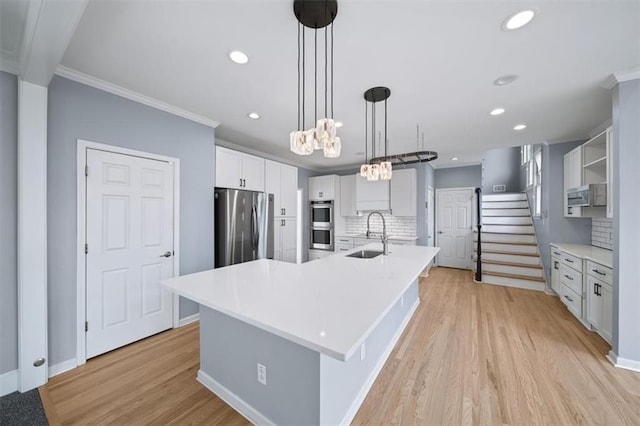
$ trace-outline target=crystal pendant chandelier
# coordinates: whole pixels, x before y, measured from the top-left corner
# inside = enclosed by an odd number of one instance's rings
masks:
[[[290,148],[292,152],[301,155],[308,155],[313,154],[314,150],[322,150],[326,158],[338,158],[341,153],[341,139],[336,134],[336,127],[333,115],[333,22],[337,14],[337,0],[294,0],[294,13],[298,21],[298,126],[296,131],[290,133]],[[310,28],[314,30],[314,127],[304,131],[305,121],[306,91],[306,47],[305,28]],[[324,28],[324,118],[317,119],[318,69],[317,62],[318,50],[318,29]],[[329,102],[329,81],[330,83],[330,103]],[[330,114],[327,113],[330,105]]]
[[[390,89],[386,87],[375,87],[368,90],[364,93],[365,105],[365,163],[361,165],[360,170],[361,177],[366,177],[368,181],[386,180],[390,180],[392,176],[392,165],[390,161],[386,161],[385,158],[388,154],[387,119],[387,100],[390,96]],[[376,141],[375,137],[376,131],[376,103],[384,101],[384,157],[382,162],[376,155]],[[368,156],[368,142],[369,122],[371,122],[372,154],[371,161]],[[372,103],[371,112],[371,116],[369,119],[369,103]]]

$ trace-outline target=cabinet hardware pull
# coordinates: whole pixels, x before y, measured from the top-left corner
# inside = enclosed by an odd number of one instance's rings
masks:
[[[570,280],[573,280],[573,278],[565,274],[564,277]]]
[[[241,178],[240,177],[240,182],[239,186],[242,187],[243,186],[242,183],[243,179]]]
[[[600,270],[595,269],[592,270],[592,271],[602,276],[604,276],[607,274],[599,271]]]
[[[283,208],[283,215],[286,215],[286,208]]]
[[[572,300],[569,296],[565,295],[564,297],[571,302],[573,302],[573,298]]]
[[[564,260],[570,263],[575,263],[571,260],[566,258]]]

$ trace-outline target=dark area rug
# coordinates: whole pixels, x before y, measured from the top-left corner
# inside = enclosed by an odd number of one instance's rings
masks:
[[[0,426],[37,425],[48,425],[42,403],[37,389],[23,393],[15,392],[4,396],[0,398]]]

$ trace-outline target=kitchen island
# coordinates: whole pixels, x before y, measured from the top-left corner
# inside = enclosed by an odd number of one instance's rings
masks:
[[[339,253],[316,261],[303,264],[292,264],[266,259],[235,265],[167,280],[165,285],[180,295],[200,304],[200,368],[197,379],[255,424],[345,424],[351,421],[387,358],[418,305],[418,276],[438,252],[439,248],[390,245],[389,255],[366,259],[348,257],[349,253]],[[365,246],[367,250],[380,250],[382,245],[378,243]]]

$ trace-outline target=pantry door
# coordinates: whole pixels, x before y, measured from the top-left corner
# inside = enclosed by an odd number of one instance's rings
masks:
[[[160,285],[160,281],[172,277],[174,273],[174,165],[169,162],[95,149],[87,149],[86,156],[86,357],[90,358],[170,328],[173,324],[173,300],[171,292]]]
[[[459,189],[436,189],[437,205],[436,221],[437,225],[437,244],[440,248],[438,255],[438,266],[469,269],[471,264],[472,232],[472,218],[473,188],[461,188]]]

